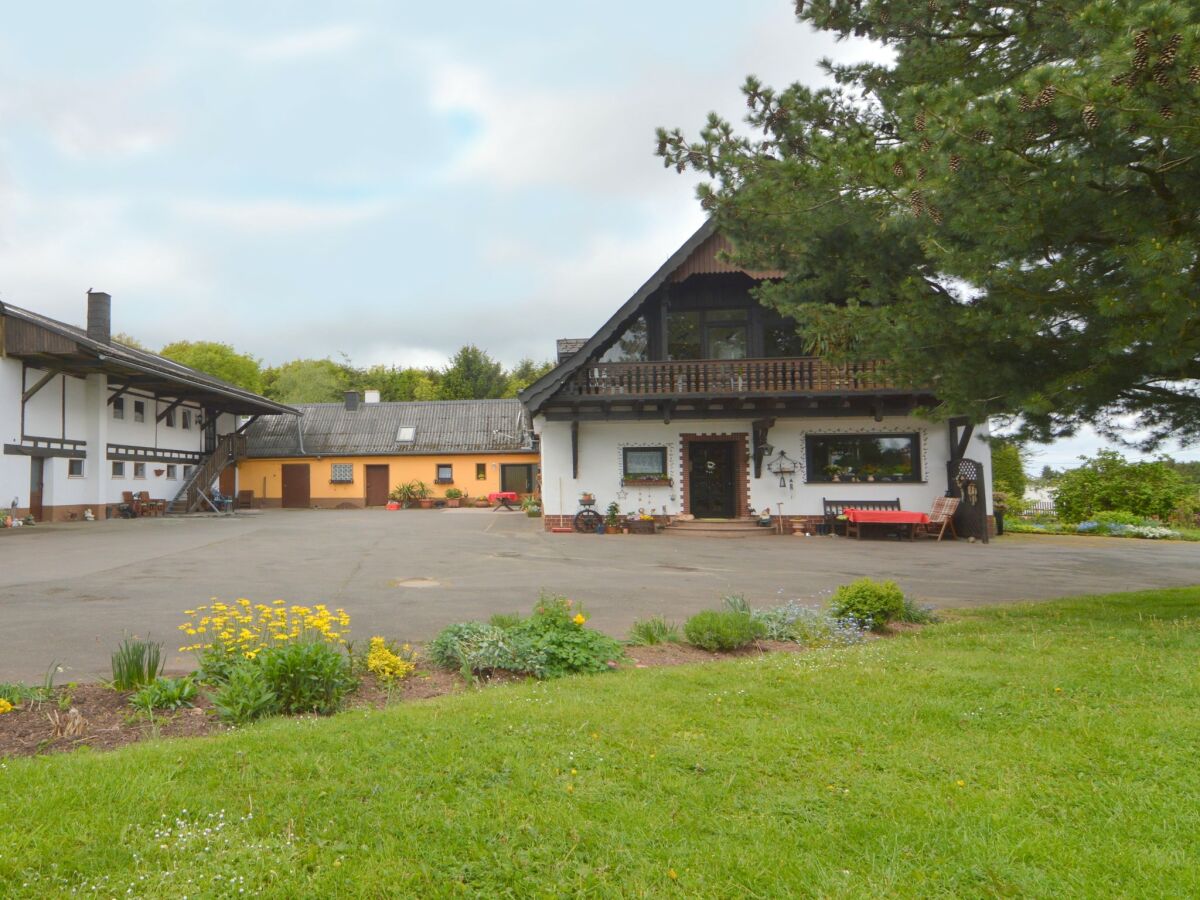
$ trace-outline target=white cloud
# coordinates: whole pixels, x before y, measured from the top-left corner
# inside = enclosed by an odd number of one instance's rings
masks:
[[[239,232],[276,234],[347,227],[377,219],[389,212],[390,204],[380,201],[345,204],[324,204],[287,201],[183,200],[173,204],[176,214],[185,219]]]
[[[316,28],[255,37],[247,37],[241,34],[209,31],[194,34],[204,41],[231,50],[249,61],[259,63],[289,63],[321,57],[338,56],[356,48],[365,36],[364,30],[358,26],[347,24],[335,24]]]

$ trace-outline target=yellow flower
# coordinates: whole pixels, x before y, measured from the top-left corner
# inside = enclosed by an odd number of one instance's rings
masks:
[[[585,616],[581,613],[577,613],[572,620],[575,624],[582,626],[587,620]]]
[[[14,705],[8,700],[4,698],[0,698],[0,714],[5,714],[10,712],[14,709]]]
[[[965,787],[966,783],[965,781],[960,779],[956,783],[959,788],[961,788]]]
[[[670,868],[667,873],[669,878],[673,880],[677,880],[678,876],[677,872],[672,868]]]

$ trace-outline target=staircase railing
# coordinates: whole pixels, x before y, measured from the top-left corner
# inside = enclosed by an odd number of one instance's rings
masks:
[[[169,506],[171,512],[195,512],[207,506],[214,511],[220,512],[210,498],[211,487],[225,469],[246,457],[246,435],[238,433],[230,433],[220,437],[213,452],[203,459],[192,471]]]

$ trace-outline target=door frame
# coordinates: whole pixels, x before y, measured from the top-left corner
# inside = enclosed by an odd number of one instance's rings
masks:
[[[513,468],[524,468],[528,470],[528,491],[518,491],[517,493],[537,494],[537,464],[532,462],[525,463],[500,463],[500,470],[499,485],[501,491],[508,490],[505,486],[505,470]]]
[[[30,482],[29,513],[37,522],[42,522],[44,517],[45,501],[44,503],[46,458],[41,456],[30,456]]]
[[[734,445],[733,462],[734,484],[735,518],[747,518],[750,514],[749,492],[750,488],[749,473],[749,448],[750,436],[748,432],[737,432],[720,434],[680,434],[681,445],[680,478],[682,484],[681,497],[683,514],[692,515],[690,490],[691,445],[701,443],[730,443]]]
[[[289,464],[281,464],[281,478],[280,485],[281,495],[280,500],[281,508],[292,508],[299,509],[310,508],[312,504],[311,483],[311,465],[307,463]],[[307,501],[304,506],[286,506],[287,496],[286,489],[288,469],[297,470],[304,469],[306,473],[306,489]]]
[[[374,469],[378,475],[379,470],[382,470],[384,483],[384,502],[379,506],[386,506],[387,502],[387,496],[390,491],[390,464],[385,463],[381,464],[364,464],[363,480],[364,488],[363,500],[365,508],[371,508],[370,501],[370,494],[371,472]]]

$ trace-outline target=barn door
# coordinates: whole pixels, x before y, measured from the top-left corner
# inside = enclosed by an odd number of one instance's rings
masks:
[[[960,503],[954,517],[954,524],[957,535],[962,538],[973,537],[985,543],[989,540],[984,470],[982,464],[974,460],[964,458],[948,462],[948,479],[950,487],[946,495],[959,497]]]
[[[44,479],[45,457],[30,457],[31,468],[30,487],[30,514],[38,522],[42,522],[44,511]]]
[[[310,482],[310,468],[308,464],[282,464],[281,487],[283,508],[301,509],[311,507]]]

